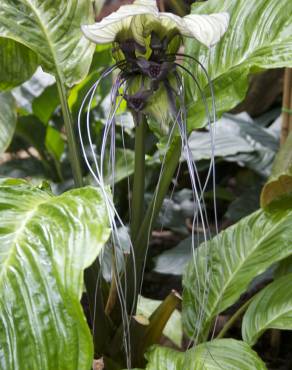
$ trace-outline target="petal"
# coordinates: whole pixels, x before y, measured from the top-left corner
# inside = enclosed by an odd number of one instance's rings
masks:
[[[183,19],[188,30],[188,32],[182,33],[184,36],[193,37],[203,44],[209,47],[215,44],[219,41],[226,31],[228,27],[230,17],[228,13],[216,13],[208,15],[198,15],[194,14],[185,16]]]
[[[132,21],[135,16],[140,15],[150,15],[156,17],[158,16],[158,9],[155,0],[137,0],[131,5],[125,5],[120,7],[117,11],[112,13],[101,21],[91,25],[83,25],[82,30],[86,37],[97,44],[101,44],[113,42],[120,31],[129,29]]]

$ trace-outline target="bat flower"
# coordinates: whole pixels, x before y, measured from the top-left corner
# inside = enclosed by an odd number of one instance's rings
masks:
[[[185,36],[191,38],[207,47],[211,47],[217,43],[227,30],[229,22],[229,13],[217,13],[205,15],[192,14],[181,17],[171,13],[159,12],[155,0],[135,0],[133,4],[121,6],[118,10],[96,23],[82,26],[82,30],[85,36],[96,44],[113,44],[112,52],[116,63],[105,69],[98,80],[90,89],[83,100],[79,113],[78,121],[79,135],[86,163],[99,186],[104,184],[104,174],[105,162],[111,163],[112,173],[112,187],[114,186],[115,136],[115,120],[122,102],[126,103],[128,109],[132,114],[136,127],[146,116],[150,128],[157,134],[165,136],[170,141],[171,135],[179,133],[182,139],[182,149],[189,160],[188,164],[190,172],[194,173],[190,151],[187,141],[187,130],[186,125],[188,105],[185,101],[185,89],[184,78],[185,74],[196,85],[198,92],[204,103],[208,122],[215,121],[215,106],[213,92],[210,79],[205,68],[198,60],[193,57],[179,52]],[[110,109],[105,124],[100,155],[98,156],[100,163],[95,157],[95,149],[91,135],[91,115],[90,111],[96,91],[102,80],[109,77],[114,71],[119,71],[115,76],[110,96]],[[186,65],[181,63],[182,58],[190,62],[198,63],[204,72],[209,83],[212,97],[213,112],[211,114],[204,92],[196,77]],[[90,156],[84,144],[84,129],[81,123],[85,106],[87,107],[86,124],[90,150]],[[110,200],[109,207],[112,211],[113,218],[116,211]],[[106,144],[110,140],[110,154],[107,153]],[[196,181],[193,173],[191,180]],[[90,163],[93,158],[95,164]]]
[[[182,18],[174,14],[159,11],[155,0],[136,0],[133,4],[121,6],[118,10],[95,24],[81,26],[86,37],[97,44],[114,43],[113,54],[121,71],[121,81],[126,81],[125,85],[128,90],[127,95],[139,93],[139,90],[150,90],[154,93],[159,90],[160,84],[167,85],[169,90],[175,89],[178,82],[177,69],[181,69],[176,62],[176,55],[182,42],[183,37],[191,37],[207,47],[210,47],[217,43],[227,30],[229,19],[228,13],[218,13],[207,15],[190,14]],[[168,115],[168,103],[160,107],[161,118]],[[149,114],[149,104],[140,104],[142,112]],[[151,99],[146,93],[145,99]]]

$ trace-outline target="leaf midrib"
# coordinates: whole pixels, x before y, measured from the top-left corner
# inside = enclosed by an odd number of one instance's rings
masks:
[[[61,82],[63,83],[63,75],[60,70],[58,66],[58,59],[56,54],[55,53],[54,48],[54,44],[51,40],[50,36],[46,29],[45,24],[43,24],[41,16],[38,11],[38,9],[34,7],[30,1],[31,0],[23,0],[31,9],[35,15],[38,24],[43,33],[45,39],[46,39],[50,49],[53,59],[55,65],[56,73]]]

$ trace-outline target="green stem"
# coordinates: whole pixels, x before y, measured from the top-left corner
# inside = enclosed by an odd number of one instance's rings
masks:
[[[254,297],[252,297],[242,305],[232,316],[227,322],[217,336],[217,339],[223,338],[229,330],[233,325],[240,317],[246,310]]]
[[[132,240],[135,240],[136,236],[141,225],[143,220],[144,208],[145,167],[145,137],[146,133],[147,125],[146,117],[143,115],[141,120],[137,120],[136,124],[135,143],[135,164],[134,175],[131,212],[131,234]]]
[[[150,237],[154,222],[160,210],[172,180],[180,158],[181,150],[181,142],[180,138],[175,138],[166,156],[165,164],[161,174],[157,190],[155,193],[144,218],[142,224],[140,224],[139,230],[137,237],[134,241],[136,272],[136,291],[134,288],[134,279],[129,279],[127,283],[127,292],[128,298],[127,302],[128,312],[130,312],[133,303],[134,301],[134,307],[136,307],[138,295],[142,279],[144,263],[146,257],[149,239]],[[127,276],[134,277],[134,267],[132,263],[127,263]]]
[[[67,136],[69,153],[70,162],[72,169],[74,181],[76,187],[82,187],[83,185],[82,171],[81,169],[80,158],[75,136],[74,131],[74,126],[73,121],[70,110],[68,105],[65,88],[61,80],[57,77],[56,79],[61,106]]]

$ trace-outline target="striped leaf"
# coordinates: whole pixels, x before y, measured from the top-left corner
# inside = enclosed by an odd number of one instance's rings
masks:
[[[87,325],[80,303],[83,285],[83,272],[95,259],[109,236],[106,208],[99,190],[91,187],[73,190],[56,197],[50,191],[30,185],[22,180],[9,180],[0,182],[0,369],[5,370],[18,370],[22,369],[37,370],[89,370],[93,356],[93,346],[90,331]]]

